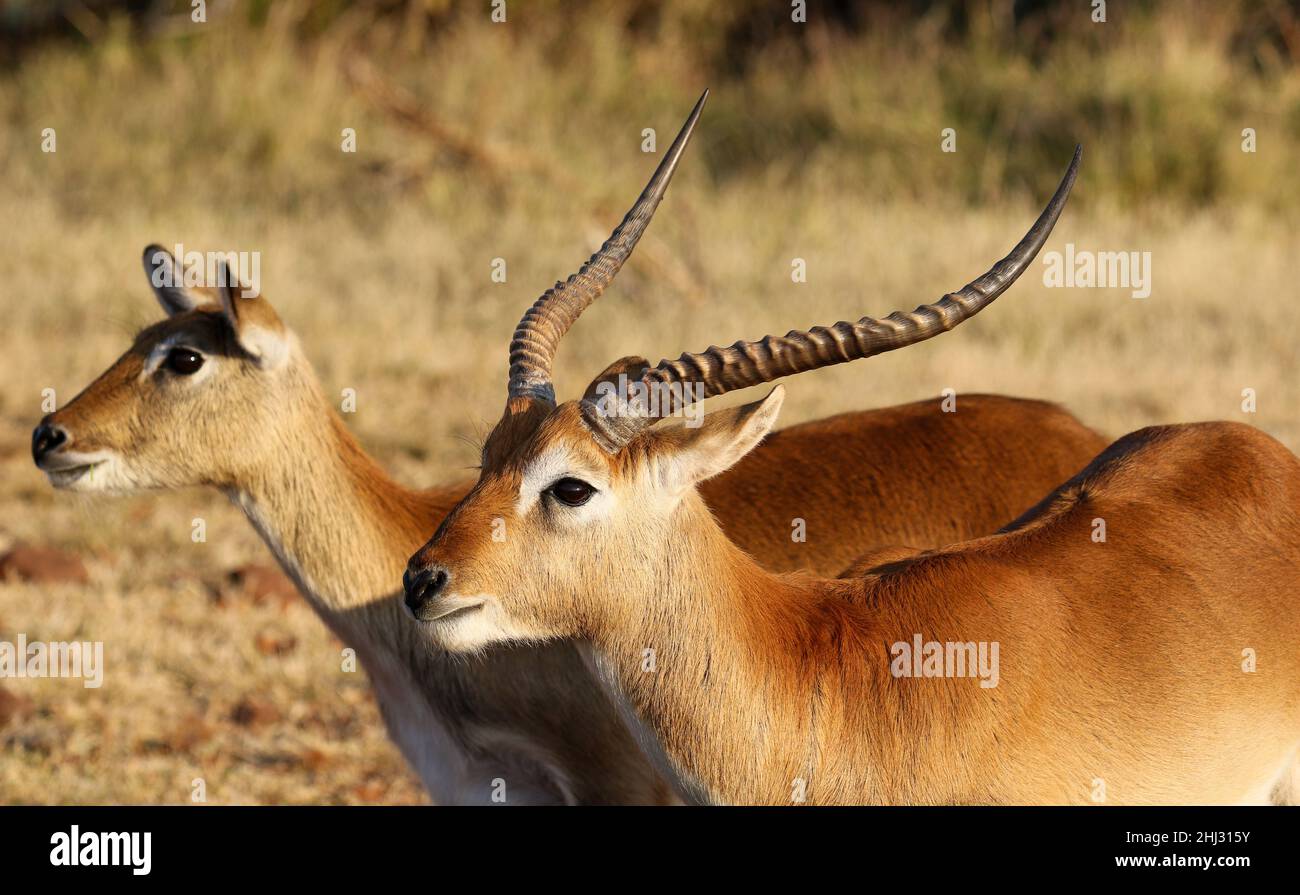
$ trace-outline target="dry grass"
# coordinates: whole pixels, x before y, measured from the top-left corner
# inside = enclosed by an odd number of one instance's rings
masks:
[[[569,20],[557,13],[496,29],[472,15],[453,19],[417,53],[383,26],[345,17],[315,38],[300,41],[292,3],[260,30],[211,24],[203,34],[134,44],[118,27],[95,50],[43,49],[0,81],[3,332],[0,337],[0,539],[61,546],[87,558],[89,585],[0,584],[0,638],[104,640],[107,678],[97,691],[70,681],[2,681],[28,707],[0,729],[0,802],[187,802],[196,776],[216,803],[419,801],[424,796],[386,738],[362,676],[339,671],[339,648],[304,605],[262,607],[211,597],[227,569],[269,557],[246,522],[216,495],[199,492],[110,500],[55,494],[31,465],[26,446],[46,387],[66,401],[124,349],[134,328],[159,316],[137,261],[146,242],[261,251],[263,290],[299,334],[329,389],[356,388],[359,411],[347,421],[403,482],[427,485],[476,462],[471,444],[500,409],[508,336],[524,306],[596,246],[653,167],[638,150],[644,126],[666,141],[707,79],[716,90],[693,149],[652,231],[653,240],[565,343],[558,385],[571,395],[613,356],[636,352],[653,358],[792,327],[915,306],[980,274],[1026,229],[1079,138],[1085,142],[1085,177],[1050,246],[1152,252],[1155,290],[1143,301],[1122,290],[1044,289],[1039,268],[964,331],[900,353],[794,380],[784,422],[937,395],[942,388],[1050,397],[1112,435],[1160,421],[1246,419],[1300,449],[1294,293],[1296,184],[1283,135],[1297,126],[1300,77],[1243,73],[1214,22],[1162,21],[1157,32],[1122,29],[1059,51],[1042,74],[982,31],[955,52],[809,31],[813,49],[796,58],[791,43],[776,43],[730,81],[678,47],[672,20],[633,45],[609,8]],[[364,33],[373,66],[489,159],[468,158],[393,119],[344,75]],[[265,633],[297,641],[285,655],[264,655],[254,644]],[[960,152],[941,155],[936,134],[954,120]],[[1260,128],[1260,153],[1237,151],[1241,126]],[[340,128],[357,127],[360,152],[339,153]],[[57,128],[58,153],[39,152],[40,128]],[[190,518],[208,519],[208,543],[190,543]],[[508,260],[508,283],[490,282],[492,258]],[[808,260],[808,283],[790,282],[793,257]],[[1258,413],[1241,413],[1241,389],[1257,390]],[[978,132],[980,108],[1009,117]],[[572,30],[571,54],[558,57],[554,42]]]

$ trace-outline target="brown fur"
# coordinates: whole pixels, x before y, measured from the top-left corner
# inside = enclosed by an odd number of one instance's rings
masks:
[[[711,801],[754,803],[1086,803],[1208,803],[1260,800],[1286,792],[1288,766],[1300,744],[1300,461],[1273,438],[1243,425],[1219,423],[1153,428],[1126,436],[1003,532],[908,558],[888,550],[866,575],[838,580],[766,571],[730,542],[693,488],[671,495],[692,455],[730,457],[759,417],[776,415],[770,401],[711,417],[703,431],[648,432],[614,457],[597,448],[574,403],[493,432],[482,477],[412,564],[437,564],[451,575],[446,594],[483,593],[496,597],[483,621],[432,622],[430,635],[457,648],[498,641],[510,630],[585,640],[610,691],[641,719],[686,792]],[[891,644],[924,640],[1000,643],[1000,685],[985,690],[972,678],[893,676]],[[607,493],[588,519],[543,496],[514,526],[508,545],[482,538],[485,517],[511,513],[530,469],[558,451],[565,470]],[[1094,519],[1106,519],[1106,542],[1093,541]],[[1256,651],[1258,670],[1243,671],[1244,649]],[[653,648],[657,669],[647,672],[642,657]]]
[[[700,493],[715,510],[724,533],[768,568],[777,572],[804,569],[823,575],[835,575],[871,548],[892,544],[935,547],[988,534],[1033,505],[1043,495],[1083,468],[1109,442],[1063,409],[1047,402],[992,395],[960,395],[956,412],[943,413],[938,399],[876,410],[847,413],[774,432],[732,468],[700,484]],[[806,520],[806,544],[792,539],[792,519]]]

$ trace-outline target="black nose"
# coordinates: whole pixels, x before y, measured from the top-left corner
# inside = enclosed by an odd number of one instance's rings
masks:
[[[34,462],[39,464],[44,457],[66,443],[68,439],[67,434],[62,428],[46,423],[42,423],[33,431],[32,442],[32,454]]]
[[[406,607],[418,621],[422,609],[438,596],[445,587],[449,579],[447,571],[437,566],[415,570],[409,566],[403,576],[403,582],[405,595],[404,600]]]

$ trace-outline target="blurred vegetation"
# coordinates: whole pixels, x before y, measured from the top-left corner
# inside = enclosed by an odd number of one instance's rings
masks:
[[[1087,147],[1080,202],[1132,210],[1247,204],[1290,215],[1300,204],[1291,148],[1300,137],[1300,13],[1288,1],[1108,3],[1106,23],[1094,23],[1089,2],[885,2],[809,0],[808,24],[794,24],[786,0],[526,0],[509,0],[507,26],[491,25],[488,1],[207,2],[208,23],[191,23],[189,2],[0,2],[4,69],[0,79],[0,149],[10,190],[38,190],[71,208],[93,209],[125,187],[151,208],[183,191],[192,200],[237,202],[250,197],[308,213],[317,202],[380,214],[392,191],[422,188],[434,204],[461,201],[429,179],[482,163],[475,147],[522,149],[560,137],[576,157],[568,170],[601,169],[610,140],[630,114],[655,123],[677,121],[704,85],[716,92],[702,143],[707,176],[719,184],[738,178],[781,186],[819,184],[877,199],[951,197],[974,204],[1049,191],[1076,141]],[[71,138],[79,132],[113,133],[117,146],[97,142],[72,177],[53,184],[41,176],[35,133],[60,124]],[[431,128],[396,118],[357,85],[360,68],[401,92],[434,121],[435,140],[414,141],[408,131]],[[341,126],[355,126],[369,146],[362,175],[336,151]],[[130,137],[154,127],[161,116],[174,123],[178,139],[140,156]],[[937,152],[943,128],[955,128],[960,164]],[[1258,153],[1241,152],[1242,128],[1258,132]],[[530,166],[508,165],[515,185]]]

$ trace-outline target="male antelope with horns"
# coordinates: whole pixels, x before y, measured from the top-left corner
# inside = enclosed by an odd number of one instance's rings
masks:
[[[569,643],[491,650],[475,663],[428,649],[394,593],[406,560],[469,488],[465,483],[416,492],[395,482],[361,449],[333,408],[297,340],[264,297],[240,298],[236,288],[187,289],[171,255],[153,245],[145,251],[145,266],[167,319],[141,332],[128,352],[69,404],[44,419],[33,435],[33,457],[56,487],[80,491],[129,491],[202,485],[220,488],[242,509],[317,613],[357,653],[370,675],[390,733],[437,803],[488,803],[502,778],[507,802],[663,802],[669,792],[636,748],[620,718]],[[849,414],[780,432],[726,476],[713,480],[708,498],[726,531],[758,559],[775,569],[812,568],[832,574],[868,546],[893,543],[936,545],[991,530],[1085,463],[1100,438],[1063,410],[1040,402],[968,395],[957,414],[938,413],[937,403]],[[626,219],[579,273],[549,293],[580,311],[604,290],[627,259],[667,188],[702,109],[702,97]],[[820,474],[819,463],[836,457],[858,462],[858,491],[845,495],[832,482],[790,480],[791,470]],[[835,513],[865,506],[868,495],[884,491],[901,495],[895,513],[836,531]],[[791,541],[789,520],[806,517],[810,533],[806,544]],[[548,366],[560,331],[529,350]],[[1047,235],[1043,228],[1020,260],[1018,273]]]
[[[1271,437],[1244,425],[1221,423],[1150,428],[1127,436],[1001,532],[832,579],[767,571],[726,538],[696,487],[735,465],[770,432],[784,397],[782,385],[756,404],[710,413],[700,429],[655,427],[642,402],[603,407],[589,397],[557,406],[531,358],[534,343],[554,348],[545,305],[532,309],[515,337],[507,408],[485,445],[481,478],[409,564],[406,600],[436,643],[457,650],[573,639],[583,644],[600,679],[638,725],[642,741],[687,795],[702,801],[753,803],[1086,803],[1101,789],[1111,803],[1222,803],[1296,799],[1300,712],[1300,461]],[[935,303],[902,313],[689,354],[641,371],[644,390],[693,382],[710,398],[805,371],[909,346],[956,326],[987,305],[1005,283],[1005,266]],[[990,648],[1000,667],[979,681],[942,662],[900,661],[916,641]],[[487,536],[492,518],[508,518],[511,536],[501,543]],[[1076,158],[1049,209],[1059,206],[1074,177]],[[870,507],[844,508],[845,517],[871,514]],[[1104,542],[1092,537],[1098,519],[1106,521]],[[1257,669],[1242,664],[1247,649],[1258,657]]]

